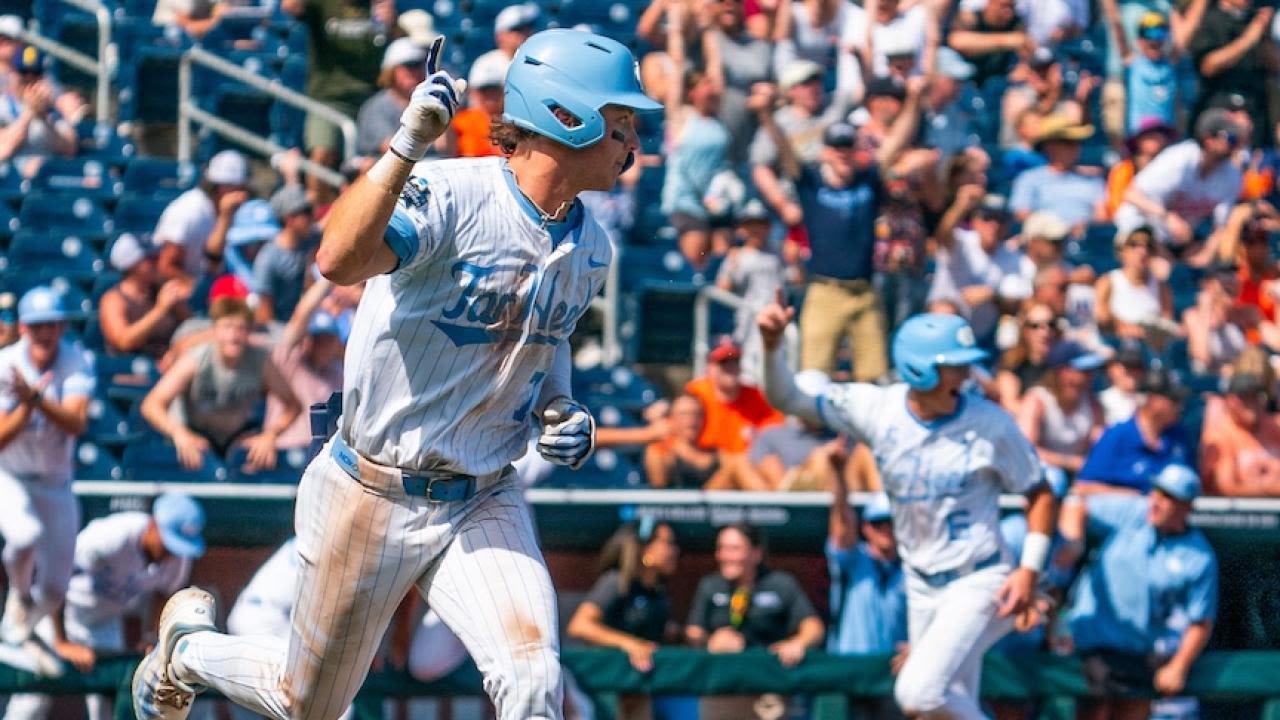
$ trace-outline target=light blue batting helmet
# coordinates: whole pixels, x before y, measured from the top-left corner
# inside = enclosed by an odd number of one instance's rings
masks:
[[[661,110],[662,106],[645,95],[640,84],[637,64],[630,50],[619,42],[597,34],[573,29],[551,29],[534,34],[517,51],[507,73],[504,94],[504,120],[573,148],[583,148],[599,142],[605,136],[605,122],[600,110],[607,105],[619,105],[642,113]],[[576,127],[566,127],[553,113],[558,106],[582,121]]]
[[[942,365],[966,365],[985,359],[988,354],[977,347],[973,330],[963,318],[953,315],[933,313],[915,315],[902,324],[894,340],[892,350],[895,372],[913,389],[924,391],[932,390],[939,381],[937,366]]]

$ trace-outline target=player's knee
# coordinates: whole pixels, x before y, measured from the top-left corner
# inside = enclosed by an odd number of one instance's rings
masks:
[[[944,685],[914,672],[908,672],[909,668],[904,668],[894,685],[894,693],[895,699],[901,710],[910,717],[924,717],[944,706],[946,701],[946,689]]]
[[[11,519],[6,525],[4,539],[6,547],[5,552],[6,560],[15,554],[32,551],[44,535],[44,525],[35,517],[19,517]]]

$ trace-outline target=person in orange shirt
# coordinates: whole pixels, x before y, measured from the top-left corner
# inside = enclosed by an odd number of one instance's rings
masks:
[[[1123,202],[1125,194],[1131,182],[1138,172],[1178,136],[1175,129],[1165,124],[1158,118],[1149,117],[1142,120],[1138,127],[1126,140],[1129,157],[1114,165],[1108,174],[1106,188],[1106,219],[1113,219],[1116,211]]]
[[[705,419],[698,441],[699,448],[719,451],[721,468],[729,471],[722,476],[724,486],[742,489],[765,489],[769,487],[754,469],[746,455],[756,430],[783,423],[784,415],[771,407],[759,389],[741,382],[740,376],[741,348],[729,338],[725,337],[718,340],[709,354],[707,374],[688,383],[684,390],[702,403]]]
[[[503,152],[490,140],[490,129],[492,121],[501,117],[503,110],[503,99],[505,75],[502,69],[491,63],[477,63],[473,64],[468,78],[467,107],[455,114],[451,124],[458,157],[478,157],[499,156]]]
[[[1222,412],[1217,414],[1219,421],[1204,424],[1201,441],[1201,472],[1206,494],[1226,496],[1280,496],[1280,420],[1267,412],[1268,394],[1265,380],[1256,374],[1240,373],[1232,377],[1225,397],[1221,399]]]

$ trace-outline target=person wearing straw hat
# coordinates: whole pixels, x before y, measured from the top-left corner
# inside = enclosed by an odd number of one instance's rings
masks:
[[[1105,184],[1100,174],[1083,172],[1078,164],[1081,150],[1081,143],[1094,135],[1094,126],[1079,123],[1066,114],[1052,114],[1041,118],[1034,149],[1046,157],[1048,164],[1024,171],[1013,182],[1009,205],[1015,219],[1022,221],[1035,211],[1049,211],[1074,228],[1102,217],[1104,212]]]

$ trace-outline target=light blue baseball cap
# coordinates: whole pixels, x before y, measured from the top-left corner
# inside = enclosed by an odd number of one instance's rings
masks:
[[[23,295],[18,305],[18,321],[24,324],[35,324],[59,322],[66,320],[68,315],[61,295],[48,286],[40,285],[32,288]]]
[[[1153,488],[1161,491],[1178,500],[1189,502],[1194,500],[1201,494],[1202,488],[1200,477],[1192,468],[1182,464],[1169,464],[1156,477],[1153,482]]]
[[[341,333],[337,321],[333,315],[323,311],[319,311],[313,314],[309,322],[307,331],[309,335],[317,335],[330,334],[341,337]]]
[[[160,534],[163,545],[167,551],[178,557],[195,559],[205,554],[205,542],[203,536],[205,524],[205,514],[199,503],[188,495],[182,493],[170,492],[158,496],[152,508],[152,515]]]
[[[227,233],[227,242],[234,246],[268,241],[274,238],[280,231],[281,227],[269,202],[260,198],[244,202],[234,214],[231,226]]]
[[[892,519],[891,506],[890,501],[886,493],[881,492],[874,495],[867,501],[862,510],[862,521],[873,523]]]

